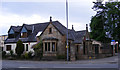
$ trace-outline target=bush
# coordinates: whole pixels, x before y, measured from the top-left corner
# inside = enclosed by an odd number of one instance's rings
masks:
[[[34,45],[33,48],[34,52],[35,56],[34,54],[35,57],[33,58],[37,59],[41,59],[43,56],[43,45],[41,39],[40,42]]]
[[[29,58],[28,53],[25,53],[24,55],[25,59],[28,59]]]
[[[11,49],[10,54],[12,57],[13,55],[13,51]]]
[[[10,53],[6,53],[6,56],[5,56],[8,60],[10,56],[11,57]]]
[[[27,53],[26,51],[25,53],[21,55],[21,59],[32,59],[32,52],[31,51]]]
[[[24,50],[24,46],[22,41],[20,39],[17,43],[16,49],[15,50],[18,57],[22,56],[20,55],[23,54]]]
[[[28,52],[28,56],[30,60],[32,57],[33,52],[29,51],[31,52]]]
[[[65,59],[67,57],[64,55],[57,55],[57,59]]]
[[[6,56],[6,51],[2,51],[2,57],[5,58]]]

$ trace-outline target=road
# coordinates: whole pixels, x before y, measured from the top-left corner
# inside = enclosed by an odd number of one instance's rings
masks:
[[[29,69],[44,68],[87,68],[85,69],[92,68],[99,68],[97,69],[102,68],[110,68],[107,70],[114,69],[118,68],[118,56],[114,56],[114,57],[105,58],[101,59],[89,60],[84,60],[72,61],[66,62],[68,61],[25,61],[11,60],[3,60],[2,62],[2,66],[3,70],[5,70],[13,68],[18,68],[23,70],[24,69]]]

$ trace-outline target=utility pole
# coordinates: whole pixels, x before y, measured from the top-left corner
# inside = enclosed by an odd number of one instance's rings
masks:
[[[69,59],[69,52],[68,47],[69,49],[68,44],[68,1],[66,0],[66,17],[67,29],[67,40],[66,38],[67,42],[67,62]]]

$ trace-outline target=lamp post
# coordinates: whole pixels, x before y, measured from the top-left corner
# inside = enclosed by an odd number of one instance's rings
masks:
[[[118,51],[118,42],[116,42],[117,46],[117,53]]]
[[[69,56],[68,43],[68,1],[66,0],[66,17],[67,29],[67,40],[66,38],[67,42],[67,62],[69,60]]]

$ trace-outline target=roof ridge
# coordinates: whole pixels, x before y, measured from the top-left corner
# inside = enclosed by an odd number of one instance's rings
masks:
[[[87,30],[82,30],[80,31],[74,31],[77,32],[82,32]]]
[[[42,24],[46,24],[50,22],[41,22],[43,23],[39,23],[27,24],[28,25],[33,25]],[[56,21],[52,21],[52,23],[54,22],[58,22]]]

